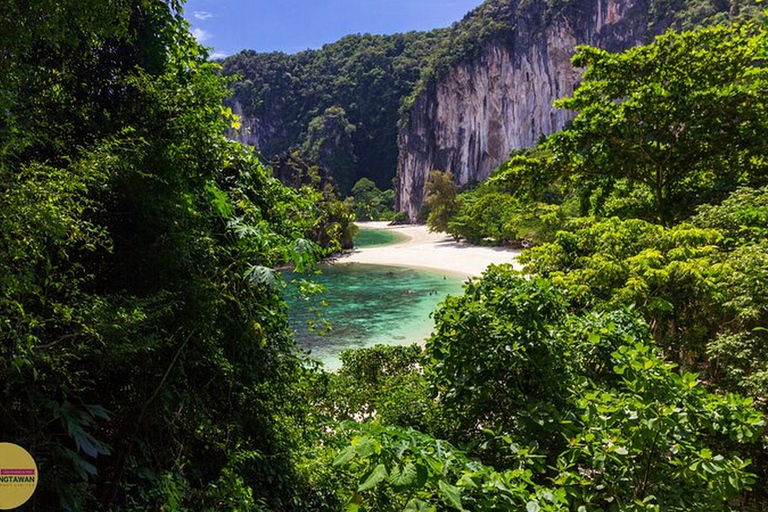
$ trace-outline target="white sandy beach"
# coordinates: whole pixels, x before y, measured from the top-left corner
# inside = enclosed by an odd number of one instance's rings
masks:
[[[506,248],[474,246],[463,242],[456,243],[452,237],[444,233],[430,233],[425,225],[390,226],[385,222],[366,222],[358,224],[361,229],[370,229],[391,230],[406,237],[405,241],[393,245],[356,249],[340,257],[337,261],[341,263],[362,263],[438,270],[464,277],[478,276],[491,264],[511,263],[517,265],[516,260],[521,251]]]

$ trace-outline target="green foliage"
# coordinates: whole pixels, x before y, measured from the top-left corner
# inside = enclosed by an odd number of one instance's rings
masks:
[[[757,189],[749,188],[739,188],[718,205],[706,204],[699,206],[697,213],[690,221],[697,226],[717,229],[727,238],[723,242],[730,246],[757,243],[768,238],[768,186]]]
[[[341,355],[342,368],[334,374],[329,374],[316,399],[320,412],[337,421],[368,421],[373,419],[382,424],[416,428],[429,431],[434,418],[434,405],[427,397],[427,385],[422,373],[418,370],[422,352],[418,345],[404,346],[390,346],[378,345],[374,347],[343,351]]]
[[[566,193],[567,184],[563,178],[563,171],[553,159],[551,151],[544,145],[532,149],[519,151],[511,159],[499,166],[489,179],[475,188],[458,195],[459,210],[448,221],[448,231],[455,236],[463,238],[473,244],[488,243],[496,245],[506,244],[527,246],[551,240],[567,219],[576,213],[575,200]]]
[[[472,460],[466,453],[447,442],[410,429],[372,424],[363,424],[354,428],[351,443],[338,454],[333,464],[358,477],[356,487],[349,489],[346,511],[365,511],[369,510],[396,511],[474,510],[483,511],[521,509],[531,503],[537,504],[536,510],[567,510],[563,492],[553,493],[534,485],[530,470],[497,471],[493,468]]]
[[[409,215],[405,212],[396,212],[393,216],[390,223],[397,225],[410,224],[411,220]]]
[[[537,202],[528,203],[520,201],[510,194],[494,190],[495,186],[483,184],[475,190],[458,195],[458,210],[450,219],[447,226],[447,231],[456,237],[465,238],[469,243],[478,244],[489,243],[495,245],[531,245],[551,239],[556,231],[564,224],[568,205],[560,205]]]
[[[730,0],[726,1],[704,0],[683,1],[679,0],[653,0],[648,8],[649,28],[653,29],[658,26],[666,26],[670,25],[677,30],[690,30],[733,23],[744,23],[752,20],[765,21],[765,15],[760,1],[746,0]]]
[[[448,230],[448,223],[450,219],[456,212],[458,208],[458,204],[456,198],[456,187],[453,181],[453,177],[452,173],[439,171],[431,171],[426,186],[427,195],[426,202],[429,208],[429,212],[426,223],[430,231],[435,232],[444,232]]]
[[[0,344],[0,436],[25,446],[33,452],[43,476],[35,498],[35,507],[70,510],[220,509],[223,504],[240,509],[287,508],[301,484],[289,457],[299,435],[291,424],[302,411],[297,407],[299,364],[270,268],[290,262],[306,267],[319,256],[316,246],[306,239],[318,225],[313,210],[317,197],[282,186],[250,152],[223,137],[233,118],[222,106],[226,84],[189,33],[176,2],[150,1],[128,7],[107,2],[48,2],[13,6],[16,21],[1,36],[11,41],[1,63],[10,74],[0,78],[3,118],[0,134]],[[330,232],[328,246],[339,243]]]
[[[411,33],[390,36],[352,35],[319,49],[290,55],[279,53],[260,54],[247,50],[222,61],[224,75],[241,77],[232,85],[233,93],[232,101],[240,104],[246,117],[256,120],[260,150],[268,159],[283,152],[305,148],[310,152],[302,155],[326,164],[338,180],[342,194],[348,194],[352,185],[361,177],[368,177],[382,189],[390,186],[397,164],[397,125],[401,98],[409,93],[418,79],[426,59],[431,53],[440,32]],[[334,132],[346,138],[338,159],[317,160],[314,152],[321,141],[328,141],[329,130],[321,127],[328,118],[329,109],[344,109],[346,122]],[[354,125],[357,129],[347,134],[347,128]]]
[[[554,204],[561,202],[564,194],[563,176],[565,172],[561,162],[556,161],[553,152],[547,144],[543,143],[533,148],[518,151],[507,161],[503,163],[496,169],[487,182],[487,187],[491,190],[507,193],[526,203],[537,202],[543,202]]]
[[[727,502],[755,483],[755,476],[745,471],[750,462],[728,452],[728,440],[740,443],[755,441],[763,424],[762,416],[751,407],[752,400],[732,395],[722,396],[709,393],[699,383],[695,374],[678,374],[646,344],[620,346],[612,355],[614,371],[621,379],[613,388],[586,386],[575,393],[576,417],[574,424],[578,431],[570,437],[568,449],[559,457],[557,482],[567,488],[574,502],[591,510],[728,510]]]
[[[353,216],[346,203],[340,200],[335,182],[323,168],[306,162],[296,154],[285,153],[274,160],[270,164],[274,176],[282,183],[297,192],[289,202],[296,205],[296,217],[302,216],[305,222],[304,235],[322,248],[324,255],[329,255],[352,247],[352,241],[356,233]]]
[[[428,342],[424,370],[448,426],[449,439],[474,441],[459,446],[410,429],[373,423],[352,426],[351,443],[339,451],[333,464],[349,473],[347,510],[507,510],[729,510],[729,503],[756,481],[739,452],[757,440],[765,423],[748,398],[710,393],[692,373],[679,374],[648,342],[648,328],[631,310],[571,315],[565,296],[543,280],[525,280],[504,267],[495,267],[467,285],[465,296],[447,300],[436,314],[436,331]]]
[[[427,343],[428,364],[424,368],[434,396],[438,396],[461,434],[471,436],[480,428],[522,431],[521,437],[539,440],[550,435],[549,429],[539,421],[541,414],[548,415],[549,411],[539,411],[538,406],[545,397],[555,403],[565,395],[569,380],[564,359],[564,346],[552,327],[564,319],[566,302],[559,292],[547,284],[539,281],[526,281],[501,268],[491,267],[480,280],[470,281],[462,297],[448,297],[435,315],[435,330]],[[516,411],[518,418],[512,422],[509,411]]]
[[[679,34],[671,32],[657,38],[654,43],[615,54],[600,49],[581,46],[573,60],[574,66],[586,68],[582,82],[572,97],[558,100],[556,106],[578,112],[570,128],[554,136],[549,144],[557,160],[562,160],[586,190],[601,188],[608,194],[616,181],[624,180],[652,205],[653,219],[664,225],[690,215],[696,205],[720,198],[740,184],[757,184],[765,181],[766,159],[763,134],[768,126],[765,101],[768,74],[763,59],[766,33],[749,26],[706,29]]]
[[[701,357],[706,339],[718,325],[717,304],[722,292],[719,286],[723,269],[715,263],[718,250],[716,246],[723,238],[717,231],[682,225],[667,229],[639,220],[621,220],[616,218],[600,220],[581,218],[570,222],[568,231],[559,232],[554,242],[534,248],[520,257],[528,272],[532,271],[549,278],[556,284],[569,290],[573,305],[582,308],[596,306],[602,309],[612,309],[627,304],[634,304],[653,328],[654,337],[665,347],[680,351],[686,348],[688,357]]]
[[[740,190],[719,206],[706,206],[692,221],[700,227],[686,224],[665,228],[638,220],[605,219],[600,221],[585,218],[572,221],[569,225],[570,231],[559,232],[555,241],[527,251],[521,258],[528,271],[545,276],[569,291],[573,307],[607,309],[633,304],[652,326],[654,337],[676,361],[689,367],[698,365],[722,386],[758,397],[764,397],[763,379],[765,374],[763,350],[766,324],[765,297],[763,283],[768,271],[765,241],[760,237],[752,240],[753,233],[759,234],[763,228],[760,203],[764,192]]]
[[[351,195],[348,199],[358,221],[381,220],[392,220],[394,217],[394,208],[395,198],[394,191],[390,189],[383,191],[377,188],[374,182],[367,178],[360,178],[351,189]]]
[[[318,163],[324,167],[330,169],[335,180],[343,190],[349,190],[352,184],[356,163],[356,157],[354,153],[353,137],[356,130],[355,126],[349,122],[345,110],[337,105],[325,110],[321,115],[314,118],[308,124],[306,139],[299,149],[300,153],[310,160]]]
[[[512,219],[518,211],[518,203],[510,195],[501,193],[474,194],[469,193],[460,195],[458,211],[451,218],[447,224],[447,230],[452,235],[464,238],[470,243],[479,244],[487,239],[499,244],[507,243],[516,238],[510,224]]]
[[[713,376],[726,387],[761,398],[765,396],[767,370],[765,349],[768,324],[767,298],[764,284],[768,275],[768,247],[765,242],[768,211],[768,188],[757,189],[742,188],[733,193],[719,205],[702,205],[692,221],[695,225],[718,229],[723,235],[722,247],[727,251],[723,256],[724,275],[720,285],[722,290],[723,325],[707,346],[708,354],[712,361]]]
[[[722,306],[726,313],[727,327],[719,329],[714,338],[707,344],[708,355],[712,358],[713,375],[724,387],[741,391],[760,398],[765,397],[768,381],[768,370],[766,348],[768,333],[767,311],[768,297],[766,293],[765,280],[768,276],[768,244],[764,241],[756,244],[739,247],[727,260],[728,270],[723,283],[726,290]]]

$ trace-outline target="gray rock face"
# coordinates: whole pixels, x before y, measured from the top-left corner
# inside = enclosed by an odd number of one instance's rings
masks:
[[[486,179],[497,166],[509,158],[510,150],[533,146],[539,137],[560,130],[573,117],[573,113],[556,109],[551,105],[555,99],[571,95],[581,72],[569,63],[577,44],[587,44],[613,50],[624,49],[647,41],[646,0],[573,0],[547,23],[543,21],[542,2],[533,2],[529,8],[519,8],[520,13],[511,43],[503,44],[486,43],[477,58],[457,65],[446,75],[430,85],[417,97],[400,130],[397,190],[397,207],[415,220],[425,196],[425,183],[431,170],[452,171],[458,185]]]
[[[239,101],[234,101],[231,108],[234,114],[240,117],[241,125],[239,129],[235,130],[229,130],[227,135],[230,139],[255,148],[259,149],[263,148],[266,143],[272,137],[276,136],[277,130],[270,124],[261,122],[260,120],[248,117],[244,113],[243,107]]]

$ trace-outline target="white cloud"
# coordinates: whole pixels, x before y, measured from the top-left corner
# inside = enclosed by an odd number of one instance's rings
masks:
[[[205,21],[210,19],[213,18],[213,14],[209,12],[205,11],[194,11],[193,14],[194,18]]]
[[[222,59],[228,56],[228,54],[220,52],[214,52],[210,54],[209,59],[211,60]]]
[[[197,42],[201,44],[210,38],[211,34],[204,30],[199,28],[193,28],[191,31],[192,34],[197,41]]]

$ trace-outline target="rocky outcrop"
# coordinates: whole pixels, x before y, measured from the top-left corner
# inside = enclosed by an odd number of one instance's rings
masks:
[[[232,129],[226,134],[230,139],[255,148],[259,150],[263,149],[268,146],[270,141],[282,135],[280,127],[280,122],[265,122],[259,119],[245,115],[242,104],[236,100],[232,102],[232,112],[240,118],[241,124],[238,129]],[[276,116],[272,116],[267,119],[277,119]]]
[[[515,29],[506,43],[486,42],[479,50],[479,56],[456,66],[446,74],[426,85],[402,120],[398,143],[397,207],[415,219],[425,198],[425,182],[431,170],[452,171],[458,184],[485,180],[497,166],[508,158],[511,150],[533,146],[539,137],[550,134],[564,127],[574,114],[552,107],[553,100],[572,94],[581,73],[569,63],[578,44],[587,44],[613,50],[624,49],[647,41],[647,0],[572,0],[556,12],[547,12],[546,2],[527,2],[527,6],[517,6]]]

